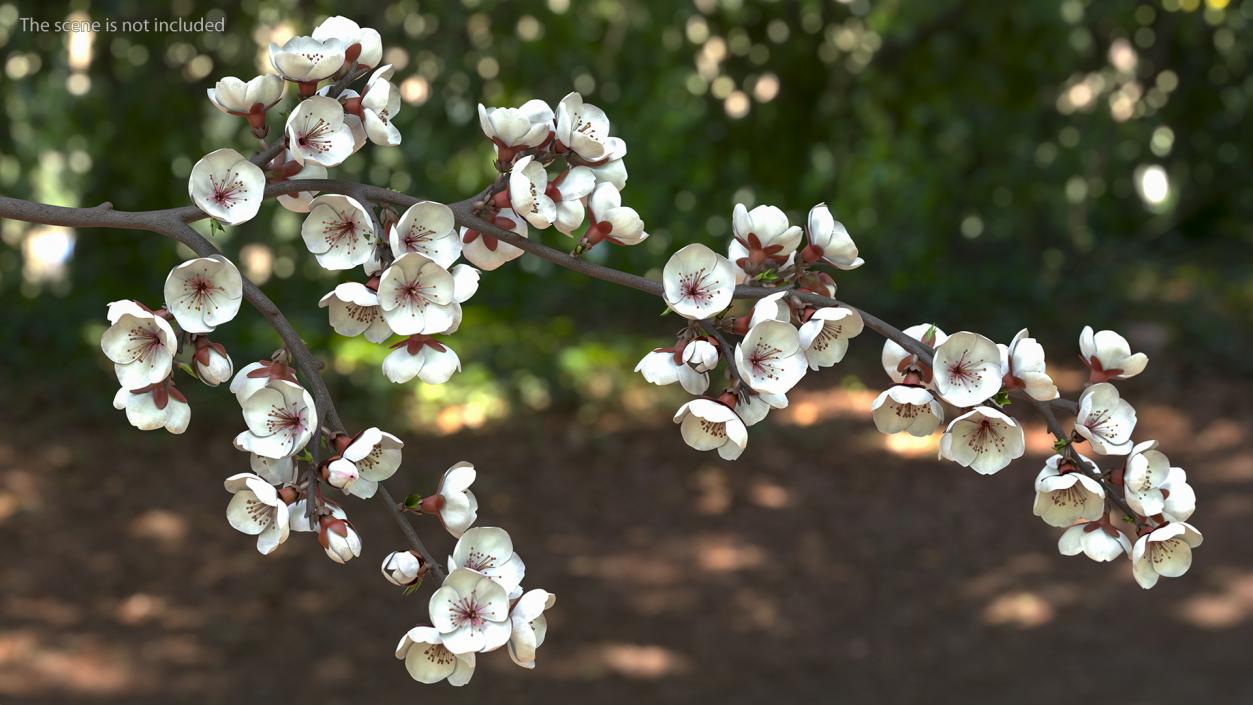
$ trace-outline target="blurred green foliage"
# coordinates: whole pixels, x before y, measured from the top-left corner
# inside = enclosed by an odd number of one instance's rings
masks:
[[[934,319],[947,328],[979,328],[1003,340],[1028,323],[1054,356],[1070,354],[1082,324],[1119,328],[1155,350],[1167,347],[1181,360],[1251,369],[1239,346],[1253,317],[1253,206],[1250,49],[1253,0],[1197,0],[985,2],[670,0],[425,1],[355,4],[287,0],[0,3],[0,193],[71,205],[108,201],[125,210],[186,205],[186,178],[193,161],[216,147],[254,148],[245,123],[213,110],[204,93],[219,76],[255,76],[268,40],[309,31],[327,14],[343,13],[380,30],[407,102],[396,121],[406,138],[397,149],[368,147],[334,173],[439,200],[463,199],[491,179],[490,151],[478,128],[474,105],[515,105],[536,96],[554,103],[573,88],[606,110],[629,146],[626,202],[641,211],[653,237],[637,249],[598,247],[590,256],[631,271],[656,274],[668,252],[693,239],[724,248],[734,202],[777,204],[798,222],[812,204],[826,200],[854,234],[868,265],[840,278],[842,295],[902,325]],[[468,369],[446,389],[404,392],[436,405],[489,391],[535,407],[571,398],[571,391],[610,396],[638,358],[675,328],[653,300],[525,258],[488,275],[453,343]],[[1,368],[8,381],[52,363],[61,382],[109,387],[96,344],[106,302],[120,297],[158,303],[165,272],[181,257],[167,241],[137,233],[82,232],[61,280],[30,270],[31,228],[6,221],[0,250]],[[336,282],[302,250],[298,217],[269,204],[258,219],[214,237],[233,255],[246,245],[265,245],[272,255],[267,291],[315,346],[335,345],[340,384],[384,394],[389,386],[375,370],[386,349],[332,338],[316,299]],[[103,32],[92,37],[88,55],[66,35],[23,30],[21,19],[225,19],[224,33]],[[277,344],[263,323],[246,312],[220,335],[240,365]],[[568,248],[559,233],[544,233],[544,240]]]

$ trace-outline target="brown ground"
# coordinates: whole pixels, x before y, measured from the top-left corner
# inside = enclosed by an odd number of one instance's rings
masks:
[[[1216,384],[1159,393],[1151,404],[1146,383],[1135,386],[1144,437],[1156,437],[1193,478],[1202,506],[1196,518],[1207,539],[1190,574],[1144,593],[1133,582],[1126,561],[1112,566],[1056,555],[1057,532],[1031,516],[1031,482],[1049,441],[1033,430],[1029,457],[991,479],[932,460],[930,447],[885,446],[862,411],[869,397],[850,392],[813,391],[790,412],[754,431],[748,454],[734,466],[688,450],[663,419],[646,419],[627,432],[580,432],[565,418],[542,416],[504,428],[426,439],[406,433],[409,477],[434,479],[451,462],[470,457],[480,468],[481,523],[507,526],[528,565],[528,583],[560,594],[538,671],[517,669],[502,651],[483,657],[470,688],[420,687],[390,655],[396,639],[424,613],[425,596],[404,598],[379,578],[376,565],[400,540],[381,508],[349,505],[367,544],[357,565],[333,565],[306,535],[296,535],[274,556],[263,558],[224,522],[221,478],[241,468],[228,442],[236,424],[196,425],[185,439],[132,431],[120,417],[88,424],[73,417],[6,419],[3,428],[26,430],[0,440],[0,703],[412,703],[416,702],[599,703],[1012,703],[1107,702],[1128,705],[1253,702],[1253,551],[1244,522],[1253,517],[1253,457],[1247,389]],[[427,484],[392,480],[398,491]]]

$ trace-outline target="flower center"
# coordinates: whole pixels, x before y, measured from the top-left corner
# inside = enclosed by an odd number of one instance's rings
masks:
[[[484,614],[484,606],[478,603],[472,595],[458,599],[450,608],[453,623],[458,626],[469,626],[473,629],[481,628],[486,621]]]
[[[229,171],[220,179],[214,175],[210,175],[209,178],[213,193],[212,198],[213,202],[227,209],[231,208],[234,204],[243,199],[244,184],[235,171]]]
[[[969,436],[968,444],[971,449],[981,454],[993,449],[997,452],[1003,452],[1005,448],[1005,440],[991,421],[986,419],[979,422],[976,431]]]

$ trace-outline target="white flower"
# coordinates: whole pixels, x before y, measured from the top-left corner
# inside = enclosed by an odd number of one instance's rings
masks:
[[[322,516],[319,523],[318,539],[328,557],[337,563],[343,564],[360,555],[362,545],[359,534],[348,520],[342,510],[335,506],[330,517]]]
[[[732,263],[703,244],[689,244],[676,252],[670,257],[663,269],[664,298],[668,306],[682,317],[692,320],[707,319],[725,310],[730,304],[734,295],[735,283],[735,271]]]
[[[719,363],[719,349],[714,343],[707,339],[695,339],[688,342],[682,349],[682,360],[684,364],[688,365],[697,372],[707,372],[716,368]]]
[[[401,341],[393,346],[394,350],[385,357],[382,366],[382,370],[386,378],[397,384],[405,383],[417,377],[427,384],[442,384],[448,381],[452,375],[461,370],[461,365],[458,357],[453,349],[429,336],[415,335]]]
[[[1145,369],[1149,358],[1143,353],[1131,354],[1129,342],[1121,335],[1111,330],[1104,330],[1094,333],[1092,326],[1085,326],[1080,337],[1079,344],[1083,361],[1091,369],[1091,382],[1103,382],[1115,379],[1126,379],[1136,376]]]
[[[268,555],[289,537],[289,508],[272,485],[262,478],[252,473],[240,473],[227,478],[224,483],[225,489],[233,495],[226,511],[228,521],[232,527],[244,534],[257,536],[257,550],[263,555]]]
[[[1110,383],[1097,383],[1086,388],[1080,397],[1074,430],[1090,442],[1094,451],[1104,455],[1126,455],[1132,448],[1131,435],[1137,420],[1135,409],[1126,401],[1121,399],[1118,390]]]
[[[406,253],[413,252],[424,255],[444,268],[450,268],[461,254],[462,244],[457,232],[453,213],[447,205],[429,201],[421,201],[409,207],[390,228],[389,240],[393,256],[398,257]]]
[[[1132,544],[1122,532],[1106,524],[1100,523],[1077,524],[1066,530],[1059,539],[1058,548],[1062,555],[1073,556],[1082,552],[1094,561],[1109,562],[1121,556],[1129,555],[1132,550]]]
[[[332,460],[323,468],[322,474],[327,483],[336,488],[347,492],[347,488],[358,480],[359,473],[356,467],[352,462],[340,457]]]
[[[544,101],[536,99],[525,103],[519,108],[487,108],[481,104],[477,105],[481,128],[485,135],[500,148],[516,148],[535,147],[541,145],[548,137],[553,128],[553,111]],[[511,150],[507,157],[502,151],[502,160],[506,162],[513,158]]]
[[[557,208],[554,199],[548,192],[548,175],[542,163],[535,161],[532,156],[528,155],[514,162],[508,181],[508,192],[510,204],[513,210],[524,217],[532,226],[542,229],[552,226],[557,214]]]
[[[206,333],[233,319],[239,311],[243,296],[243,285],[242,278],[235,264],[222,255],[215,254],[210,256],[189,260],[175,267],[168,275],[164,287],[164,294],[167,308],[184,331],[191,333]]]
[[[128,422],[140,430],[155,430],[164,427],[169,433],[180,434],[186,430],[190,420],[190,408],[185,398],[171,383],[163,382],[133,390],[121,389],[115,394],[113,405],[116,410],[125,410]]]
[[[1023,455],[1025,450],[1025,437],[1022,429],[1014,419],[991,407],[979,406],[953,420],[947,428],[941,440],[940,456],[985,475],[994,474],[1004,468],[1013,460]]]
[[[435,496],[439,497],[438,501],[434,502],[440,521],[453,537],[460,538],[477,520],[478,501],[469,488],[476,478],[476,470],[472,464],[462,460],[449,468],[443,475]]]
[[[250,453],[250,465],[252,472],[272,485],[280,486],[294,484],[297,478],[298,467],[295,459],[290,456],[274,459]]]
[[[509,599],[504,588],[494,580],[472,569],[462,568],[451,571],[441,587],[432,594],[429,603],[429,616],[434,628],[439,632],[444,648],[455,654],[488,651],[501,647],[508,641],[511,631],[509,616]]]
[[[302,101],[291,113],[286,124],[286,131],[290,153],[293,160],[302,165],[309,161],[328,167],[338,166],[355,151],[356,142],[352,130],[346,122],[343,109],[339,101],[323,96],[312,96]]]
[[[1047,459],[1044,467],[1036,477],[1034,486],[1036,495],[1032,512],[1046,523],[1055,527],[1068,527],[1077,523],[1098,521],[1103,515],[1105,508],[1105,493],[1100,483],[1087,474],[1086,468],[1091,466],[1092,461],[1080,455],[1081,465],[1077,467],[1060,455],[1055,454]]]
[[[565,170],[549,183],[549,191],[556,190],[556,194],[552,196],[556,204],[556,215],[554,223],[557,230],[569,236],[584,223],[586,211],[586,201],[596,186],[598,178],[594,170],[584,165]]]
[[[740,343],[736,346],[735,355],[736,366],[743,381],[755,391],[774,394],[785,394],[795,386],[806,373],[807,365],[798,330],[790,324],[774,320],[766,320],[752,327]]]
[[[1169,458],[1157,448],[1157,441],[1147,441],[1135,445],[1127,457],[1124,478],[1125,497],[1128,505],[1135,511],[1144,516],[1153,516],[1161,514],[1169,521],[1186,521],[1195,511],[1195,492],[1187,482],[1186,472],[1181,468],[1171,467]]]
[[[606,143],[607,150],[606,155],[602,160],[590,166],[595,178],[596,183],[606,182],[611,184],[620,191],[624,189],[628,179],[628,174],[624,162],[624,158],[627,152],[627,146],[624,140],[616,137],[609,137]]]
[[[811,208],[808,217],[808,233],[809,246],[805,249],[806,261],[815,261],[822,259],[842,270],[856,269],[864,264],[864,260],[858,256],[858,249],[844,225],[834,219],[825,202]]]
[[[280,362],[267,360],[251,363],[238,371],[231,383],[230,390],[237,398],[241,407],[251,395],[268,384],[269,380],[276,379],[285,380],[294,383],[298,381],[290,366]]]
[[[915,386],[897,385],[882,392],[872,403],[872,416],[877,429],[884,434],[907,432],[916,437],[924,437],[933,433],[944,420],[944,411],[942,406],[927,389]]]
[[[158,383],[170,376],[178,343],[177,335],[166,320],[131,301],[120,301],[109,304],[109,319],[112,325],[101,336],[101,349],[113,364],[119,384],[125,389],[135,389]]]
[[[588,162],[596,162],[606,159],[609,155],[609,121],[604,111],[593,105],[584,103],[581,94],[572,91],[559,102],[556,112],[556,137],[559,143],[572,151],[581,159]]]
[[[884,343],[881,357],[881,361],[884,371],[895,383],[899,384],[905,381],[905,368],[917,365],[916,356],[894,341],[887,338]],[[930,323],[921,323],[905,329],[904,334],[932,348],[944,343],[948,337],[942,330]]]
[[[403,637],[396,649],[396,658],[404,660],[407,671],[414,680],[426,684],[434,684],[446,679],[450,685],[460,687],[469,682],[473,675],[476,663],[476,653],[454,654],[444,646],[440,632],[433,627],[421,626],[412,629]]]
[[[335,271],[350,269],[363,264],[369,259],[373,247],[374,227],[370,211],[353,197],[336,194],[326,194],[314,198],[310,203],[310,209],[301,227],[301,235],[309,251],[314,254],[319,264],[326,269]]]
[[[208,97],[215,107],[227,114],[238,116],[245,116],[262,114],[282,99],[287,84],[278,75],[266,74],[252,79],[246,82],[238,78],[229,76],[219,80],[214,87],[207,89]]]
[[[437,263],[422,254],[406,253],[397,258],[382,274],[378,290],[378,296],[383,316],[393,331],[401,335],[436,334],[448,331],[456,319],[453,276]]]
[[[511,600],[521,595],[520,585],[525,573],[525,566],[518,554],[514,552],[511,538],[505,530],[495,527],[475,527],[465,531],[459,539],[448,561],[448,570],[450,574],[460,569],[472,570],[493,580],[503,588]]]
[[[788,323],[792,322],[792,308],[788,296],[790,292],[786,291],[780,291],[762,298],[754,304],[748,324],[749,329],[766,320],[773,320]]]
[[[690,401],[682,405],[676,413],[673,420],[680,428],[683,439],[691,447],[699,451],[716,450],[724,460],[733,460],[739,457],[746,447],[748,438],[745,422],[741,420],[734,410],[718,401],[703,398]]]
[[[1180,577],[1188,571],[1192,562],[1192,549],[1201,546],[1203,539],[1202,534],[1186,522],[1172,522],[1140,537],[1136,542],[1131,552],[1134,579],[1145,589],[1152,588],[1158,581],[1159,577]]]
[[[622,206],[619,190],[609,183],[599,183],[589,196],[589,210],[592,223],[585,236],[591,246],[603,240],[607,240],[616,244],[629,246],[639,244],[648,238],[648,233],[644,231],[644,222],[633,208]]]
[[[281,194],[277,196],[277,202],[291,212],[305,213],[309,211],[311,201],[317,196],[319,192],[309,191],[302,191],[293,193]],[[303,165],[295,164],[300,169],[286,178],[291,180],[324,179],[328,176],[327,168],[312,161],[306,161]]]
[[[381,566],[382,573],[387,580],[397,586],[404,587],[418,583],[422,576],[424,567],[422,559],[412,551],[393,551],[387,555]]]
[[[283,380],[271,379],[261,388],[250,395],[242,404],[243,415],[248,429],[237,436],[236,442],[241,448],[265,457],[277,459],[297,453],[310,441],[317,427],[315,404],[310,394],[297,384]]]
[[[402,135],[392,121],[401,108],[401,96],[396,86],[389,81],[394,71],[389,65],[380,68],[372,74],[360,99],[360,118],[367,136],[375,144],[385,146],[395,146],[401,143]]]
[[[348,337],[364,334],[365,339],[373,343],[380,343],[386,340],[392,335],[392,331],[382,316],[377,293],[366,286],[356,282],[346,282],[339,285],[320,299],[318,307],[325,308],[329,307],[329,323],[337,334]]]
[[[1001,387],[1002,380],[999,349],[993,341],[976,333],[961,331],[950,336],[936,347],[933,358],[934,384],[940,398],[955,406],[964,407],[975,406],[997,394]]]
[[[195,343],[196,349],[193,355],[194,369],[200,380],[210,387],[215,387],[231,379],[234,373],[233,362],[222,345],[210,341],[206,338],[198,336]]]
[[[1014,337],[1009,346],[998,345],[1001,355],[1001,372],[1005,389],[1022,389],[1032,398],[1038,401],[1048,401],[1058,398],[1059,392],[1046,370],[1043,347],[1033,338],[1029,337],[1028,329],[1024,328]]]
[[[791,226],[786,215],[779,208],[769,205],[761,205],[749,210],[742,204],[735,204],[732,221],[733,239],[729,247],[729,257],[746,277],[754,277],[763,271],[780,268],[790,261],[801,241],[802,231],[799,226]]]
[[[843,359],[847,351],[850,339],[860,334],[863,329],[863,323],[860,313],[846,306],[818,308],[809,320],[802,324],[799,330],[800,342],[810,369],[815,370],[834,365]]]
[[[699,372],[682,361],[681,353],[677,353],[672,349],[661,348],[653,351],[644,356],[636,366],[634,371],[639,373],[650,383],[661,386],[679,382],[686,392],[695,395],[704,393],[709,385],[708,375],[704,372]]]
[[[193,166],[189,176],[188,193],[198,208],[212,218],[227,225],[236,225],[252,219],[258,212],[264,196],[265,174],[261,169],[235,150],[224,148],[207,154]]]
[[[472,264],[484,270],[492,271],[509,261],[516,259],[524,254],[523,250],[511,244],[500,240],[491,234],[461,227],[460,234],[463,245],[462,255]],[[496,226],[524,238],[528,237],[527,225],[522,218],[509,209],[503,209],[490,221]]]
[[[357,22],[342,16],[332,16],[323,21],[312,33],[312,39],[322,41],[339,41],[344,47],[344,65],[350,67],[354,64],[371,68],[378,64],[382,56],[381,37],[375,29],[361,27]]]
[[[341,68],[344,62],[346,45],[337,38],[318,38],[303,36],[291,37],[281,48],[275,43],[269,43],[269,58],[274,69],[286,79],[293,82],[307,84],[314,84],[329,77]]]
[[[533,589],[525,593],[512,608],[510,615],[512,630],[507,646],[510,657],[517,665],[530,669],[534,669],[536,652],[545,640],[547,625],[544,612],[555,605],[556,595],[541,589]]]
[[[735,412],[746,426],[751,426],[765,419],[771,410],[782,409],[788,407],[788,400],[786,396],[781,394],[752,393],[747,396],[747,401],[742,401],[735,407]]]
[[[353,468],[355,477],[340,487],[352,495],[363,498],[371,498],[377,491],[378,483],[391,477],[398,469],[402,460],[402,450],[404,443],[395,436],[372,426],[358,435],[340,452],[340,458],[330,463],[330,469],[348,462]]]

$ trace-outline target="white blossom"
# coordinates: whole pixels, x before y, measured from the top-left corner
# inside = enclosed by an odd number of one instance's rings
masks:
[[[735,204],[732,221],[733,238],[729,247],[729,258],[737,267],[742,279],[754,277],[763,271],[779,269],[791,261],[801,241],[802,231],[799,226],[790,225],[787,216],[779,208],[769,205],[758,205],[750,211],[742,204]]]
[[[473,675],[476,663],[476,654],[472,652],[460,654],[454,654],[445,647],[440,632],[433,627],[420,626],[409,630],[397,646],[396,657],[404,661],[407,670],[413,679],[424,684],[434,684],[446,679],[450,685],[460,687],[469,682]]]
[[[315,404],[310,394],[297,384],[288,381],[271,379],[261,388],[251,394],[242,404],[244,417],[248,430],[237,436],[236,443],[243,449],[268,458],[280,458],[297,453],[310,441],[317,427]]]
[[[411,251],[424,255],[444,268],[450,268],[462,253],[462,243],[457,232],[453,213],[447,205],[429,201],[421,201],[409,207],[390,228],[389,240],[393,256],[398,257]]]
[[[649,235],[644,229],[644,223],[635,209],[621,205],[620,191],[611,184],[602,182],[597,185],[589,197],[588,207],[592,223],[585,236],[591,246],[605,239],[616,244],[628,246],[636,245],[647,239]]]
[[[323,96],[312,96],[302,101],[291,113],[285,125],[290,154],[293,160],[302,165],[309,161],[328,167],[338,166],[355,151],[357,143],[352,130],[345,120],[345,114],[339,101]]]
[[[460,569],[469,569],[487,577],[499,584],[512,600],[521,594],[520,585],[525,573],[525,566],[521,558],[513,549],[513,543],[508,533],[503,529],[495,527],[475,527],[467,530],[460,536],[452,554],[448,560],[448,573],[453,573]]]
[[[1124,475],[1125,497],[1128,505],[1135,511],[1144,516],[1153,516],[1161,514],[1169,521],[1185,521],[1194,513],[1196,499],[1194,489],[1188,484],[1186,473],[1182,468],[1171,466],[1169,458],[1157,448],[1158,442],[1152,440],[1136,444],[1127,457]]]
[[[466,461],[461,461],[450,467],[443,475],[435,496],[441,498],[435,502],[439,518],[444,527],[453,537],[460,538],[472,526],[477,519],[478,502],[474,494],[469,488],[476,478],[475,466]]]
[[[242,116],[262,114],[282,99],[287,84],[278,75],[266,74],[254,78],[246,82],[238,78],[230,76],[220,79],[213,88],[206,89],[208,97],[215,107],[226,114]]]
[[[584,103],[581,94],[572,91],[559,102],[556,112],[556,137],[559,143],[575,153],[578,157],[587,162],[598,162],[610,156],[608,141],[610,126],[609,121],[604,111],[593,105]]]
[[[318,533],[319,541],[328,557],[337,563],[343,564],[360,555],[362,547],[360,536],[341,510],[329,517],[321,517]]]
[[[125,411],[129,423],[139,430],[154,430],[162,428],[173,434],[182,434],[189,425],[191,411],[184,396],[171,384],[163,382],[151,386],[133,390],[119,389],[114,398],[113,405],[115,409]]]
[[[1202,534],[1189,524],[1181,521],[1166,524],[1139,538],[1134,545],[1131,552],[1133,567],[1133,576],[1142,588],[1147,589],[1152,588],[1158,581],[1159,577],[1179,577],[1185,574],[1192,564],[1192,549],[1201,546],[1203,539]]]
[[[754,304],[748,324],[749,330],[765,320],[773,320],[788,323],[792,322],[792,309],[789,297],[790,291],[780,291],[761,298]]]
[[[350,269],[363,264],[369,259],[373,247],[374,227],[371,212],[353,197],[336,194],[324,194],[311,200],[308,214],[302,224],[301,234],[306,246],[323,268],[334,271]]]
[[[759,323],[751,328],[741,342],[736,346],[735,355],[736,366],[742,380],[755,391],[773,394],[787,394],[807,372],[807,363],[797,329],[791,324],[773,320],[768,320]]]
[[[319,308],[329,308],[329,322],[333,330],[340,335],[350,337],[363,334],[369,342],[380,343],[386,340],[392,335],[392,331],[383,317],[380,307],[377,293],[365,285],[355,282],[346,282],[340,284],[333,290],[322,297],[319,302]]]
[[[455,654],[489,651],[499,648],[507,642],[511,633],[511,624],[509,620],[509,598],[506,591],[498,582],[479,572],[468,568],[459,568],[451,571],[439,589],[432,594],[429,603],[429,616],[433,626],[439,632],[444,648]]]
[[[255,453],[250,453],[250,467],[253,473],[265,480],[272,485],[280,486],[294,484],[297,479],[298,467],[295,459],[291,456],[275,459],[262,456]]]
[[[933,355],[934,384],[939,396],[945,401],[958,407],[972,407],[998,394],[1002,380],[999,348],[993,341],[976,333],[961,331],[950,336],[936,347]]]
[[[281,362],[268,360],[251,363],[238,371],[231,383],[230,390],[236,397],[241,407],[251,395],[265,386],[273,379],[282,379],[293,383],[297,382],[296,376],[289,366]]]
[[[800,342],[810,369],[815,370],[833,365],[843,360],[849,345],[849,340],[862,332],[864,324],[860,315],[857,311],[843,306],[818,308],[813,314],[799,329]]]
[[[1055,454],[1046,460],[1045,465],[1035,479],[1035,497],[1033,513],[1051,526],[1064,528],[1080,522],[1093,522],[1101,518],[1105,509],[1105,493],[1100,483],[1087,474],[1087,468],[1092,466],[1092,461],[1080,455],[1081,464],[1077,466],[1060,455]]]
[[[682,349],[682,362],[698,372],[709,372],[716,368],[719,363],[719,349],[714,343],[707,339],[695,339],[689,341]]]
[[[394,146],[401,144],[402,135],[392,121],[401,108],[401,98],[398,88],[389,80],[394,72],[391,64],[380,68],[372,74],[360,98],[360,119],[370,141],[377,145]]]
[[[309,211],[312,200],[317,196],[319,192],[309,191],[302,191],[293,193],[281,194],[277,196],[277,201],[287,210],[298,213],[305,213]],[[287,178],[291,180],[324,179],[329,175],[326,167],[311,161],[307,161],[302,165],[297,165],[300,169]]]
[[[305,36],[291,37],[281,48],[275,43],[269,43],[269,58],[274,69],[287,80],[298,83],[315,83],[329,77],[341,68],[344,62],[346,46],[340,39],[329,37],[317,38]]]
[[[864,264],[864,260],[858,256],[858,248],[843,224],[835,220],[826,204],[821,202],[810,210],[807,222],[807,231],[809,246],[806,250],[807,261],[815,261],[821,259],[842,270],[856,269]]]
[[[1126,401],[1121,399],[1118,390],[1110,383],[1097,383],[1086,388],[1080,397],[1074,430],[1091,443],[1092,449],[1101,455],[1126,455],[1132,448],[1131,435],[1135,427],[1137,418],[1134,408]]]
[[[586,201],[596,186],[598,179],[595,169],[584,166],[578,166],[566,170],[549,182],[549,190],[557,192],[552,196],[556,206],[556,214],[554,222],[556,229],[566,235],[570,235],[584,223],[587,208]]]
[[[101,336],[101,349],[113,364],[119,384],[126,390],[135,389],[158,383],[170,376],[178,343],[177,335],[165,319],[132,301],[118,301],[109,304],[109,320],[112,325]]]
[[[393,551],[386,556],[381,566],[381,572],[387,580],[397,586],[404,587],[418,583],[423,573],[423,560],[412,551]]]
[[[206,333],[233,319],[239,311],[243,296],[243,284],[242,277],[235,264],[222,255],[216,254],[210,256],[189,260],[175,267],[168,275],[164,287],[166,306],[183,330],[190,333]]]
[[[1015,459],[1022,456],[1025,450],[1025,437],[1022,428],[1014,419],[991,407],[979,406],[952,420],[941,439],[940,456],[985,475],[995,474]]]
[[[508,181],[508,194],[511,207],[517,213],[522,216],[533,226],[541,230],[554,224],[557,214],[556,200],[548,193],[548,175],[544,165],[528,154],[514,162]]]
[[[681,353],[677,353],[672,349],[661,348],[653,351],[644,356],[636,366],[634,371],[640,373],[648,383],[664,386],[678,382],[688,393],[696,395],[704,393],[708,387],[709,382],[707,373],[698,371],[682,361]]]
[[[192,358],[196,374],[202,382],[211,387],[215,387],[231,379],[234,373],[233,362],[221,344],[209,342],[203,338],[197,338],[196,345],[196,350]]]
[[[487,108],[481,104],[477,105],[481,128],[485,135],[499,148],[522,148],[539,146],[547,140],[553,129],[554,112],[544,101],[536,99],[527,102],[518,108]]]
[[[484,270],[493,271],[505,263],[516,259],[525,253],[522,249],[500,240],[491,234],[461,227],[460,234],[463,245],[462,256],[472,264]],[[502,209],[491,221],[495,226],[524,238],[529,236],[525,221],[510,209]]]
[[[758,393],[754,392],[747,395],[747,400],[741,400],[736,406],[734,410],[745,426],[751,426],[765,419],[770,411],[786,408],[789,404],[786,395],[778,394]]]
[[[905,371],[903,367],[915,359],[914,354],[907,351],[895,341],[886,339],[881,355],[881,363],[885,372],[895,383],[899,384],[905,382]],[[933,348],[945,342],[948,336],[937,327],[930,323],[920,323],[907,328],[902,332],[909,337],[921,342],[926,346]]]
[[[1103,330],[1095,333],[1091,326],[1085,326],[1081,333],[1079,344],[1083,361],[1091,370],[1093,382],[1103,382],[1115,379],[1127,379],[1137,375],[1147,367],[1148,357],[1143,353],[1131,354],[1129,342],[1122,336],[1111,330]]]
[[[454,299],[454,278],[448,271],[426,256],[415,252],[401,255],[383,273],[380,279],[378,295],[383,317],[394,332],[401,335],[436,334],[445,332],[452,328],[458,314]]]
[[[361,498],[371,498],[377,491],[378,483],[391,477],[398,469],[402,460],[403,441],[393,435],[375,427],[371,427],[357,435],[341,453],[338,459],[330,463],[328,467],[334,468],[339,464],[349,463],[354,469],[354,478],[340,487],[348,493]]]
[[[406,383],[416,377],[428,384],[442,384],[448,381],[452,375],[461,370],[460,360],[453,349],[445,344],[428,336],[416,335],[401,341],[393,346],[394,350],[385,357],[382,366],[382,370],[386,378],[397,384]]]
[[[272,485],[261,477],[251,473],[240,473],[227,478],[224,483],[225,489],[233,495],[226,511],[228,521],[232,527],[244,534],[257,536],[257,550],[263,555],[268,555],[289,537],[289,508]]]
[[[681,316],[690,320],[708,319],[725,310],[731,304],[735,288],[735,269],[731,262],[703,244],[694,243],[681,248],[670,257],[663,269],[662,281],[664,289],[664,298],[668,306]]]
[[[264,197],[265,175],[261,169],[235,150],[224,148],[213,151],[202,158],[191,168],[188,184],[188,193],[197,207],[207,215],[226,225],[236,225],[252,219],[258,212]]]
[[[510,613],[512,629],[507,646],[510,657],[519,666],[530,669],[535,667],[536,652],[545,640],[547,624],[544,612],[555,605],[556,595],[540,589],[526,591],[513,607]]]
[[[1058,548],[1062,555],[1073,556],[1082,552],[1094,561],[1108,562],[1131,553],[1132,545],[1128,538],[1119,530],[1104,523],[1097,522],[1072,526],[1065,531],[1059,539]]]
[[[1028,329],[1024,328],[1016,335],[1008,346],[998,345],[1001,355],[1001,372],[1005,389],[1022,389],[1032,398],[1038,401],[1049,401],[1059,397],[1058,389],[1046,371],[1044,349],[1034,338],[1029,337]]]
[[[917,437],[924,437],[933,433],[944,420],[943,407],[928,390],[922,387],[902,385],[895,385],[878,395],[872,404],[872,416],[877,429],[883,434],[892,434],[906,432]]]
[[[745,424],[733,409],[716,400],[701,398],[684,403],[676,413],[673,420],[678,424],[684,441],[691,447],[699,451],[717,450],[720,456],[726,460],[734,460],[742,454],[747,444],[747,432]]]
[[[372,68],[378,65],[382,57],[382,47],[380,34],[374,29],[361,27],[357,22],[342,16],[333,16],[326,19],[313,30],[312,39],[322,41],[337,41],[343,45],[345,57],[343,65],[350,68],[354,65]]]

